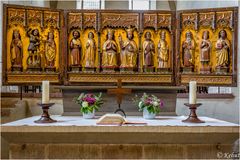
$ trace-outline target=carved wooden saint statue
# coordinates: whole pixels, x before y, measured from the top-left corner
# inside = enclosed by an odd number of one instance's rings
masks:
[[[169,60],[169,49],[168,44],[166,40],[166,33],[167,32],[163,31],[160,34],[160,39],[158,45],[158,68],[169,68],[168,62]]]
[[[133,39],[134,37],[133,33],[133,29],[132,28],[128,28],[130,29],[127,29],[127,38],[123,43],[121,35],[120,37],[119,35],[119,40],[121,51],[121,56],[120,54],[121,60],[121,67],[123,68],[127,67],[128,68],[132,68],[136,67],[137,59],[137,47],[136,43]]]
[[[143,65],[146,67],[150,67],[154,66],[154,61],[155,47],[153,41],[151,39],[151,34],[150,32],[146,32],[145,35],[145,39],[143,43]]]
[[[80,66],[81,64],[81,59],[82,47],[80,39],[80,32],[76,30],[75,30],[72,32],[73,36],[72,40],[70,42],[70,48],[69,61],[69,65],[72,66]]]
[[[86,45],[86,51],[84,57],[84,67],[87,68],[94,68],[95,64],[94,62],[95,62],[96,46],[95,39],[94,41],[94,36],[93,32],[89,32],[88,35],[88,39]]]
[[[216,43],[216,54],[217,62],[216,67],[219,68],[228,68],[229,64],[230,48],[230,42],[227,38],[227,32],[225,30],[221,30],[219,33],[219,38]]]
[[[12,40],[10,46],[10,56],[12,67],[12,68],[19,67],[17,68],[22,68],[22,64],[23,52],[23,45],[21,40],[21,36],[20,35],[19,30],[14,30],[12,36]]]
[[[117,44],[114,39],[114,30],[112,29],[108,29],[107,34],[107,40],[103,45],[103,49],[102,62],[102,66],[107,67],[113,67],[117,66]]]
[[[28,66],[33,67],[40,67],[41,62],[41,58],[39,54],[40,39],[39,30],[37,29],[29,29],[27,32],[27,34],[30,40],[30,43],[28,47],[29,56],[27,60],[27,62]]]
[[[193,35],[191,31],[187,31],[186,34],[186,38],[184,42],[182,43],[183,59],[183,66],[186,67],[192,67],[193,69],[194,65],[195,49],[196,45],[194,39],[193,40]]]
[[[201,73],[209,73],[210,71],[209,63],[210,61],[211,44],[211,43],[209,39],[209,31],[204,31],[202,36],[202,40],[200,44],[200,61],[202,65],[201,69],[200,70]]]
[[[46,63],[47,67],[54,67],[56,55],[56,44],[54,40],[54,31],[53,33],[52,31],[48,33],[47,40],[45,44],[45,53]]]

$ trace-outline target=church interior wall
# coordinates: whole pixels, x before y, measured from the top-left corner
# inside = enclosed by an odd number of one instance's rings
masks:
[[[225,1],[221,0],[217,1],[214,0],[210,1],[202,1],[196,0],[198,1],[178,1],[176,6],[177,8],[177,10],[182,10],[193,9],[197,9],[214,8],[231,7],[239,6],[238,5],[238,0],[229,0]]]
[[[129,2],[125,0],[126,1],[121,0],[123,1],[114,1],[109,0],[105,1],[105,9],[129,9]],[[153,9],[156,8],[156,10],[170,10],[169,3],[166,1],[158,1],[152,0],[150,6],[151,4],[151,8]]]
[[[113,1],[107,0],[109,1],[105,1],[105,9],[124,9],[122,10],[127,9],[125,10],[129,9],[129,2],[127,1]]]
[[[156,1],[156,9],[159,10],[170,10],[169,2],[167,1]]]
[[[76,7],[76,1],[70,1],[66,3],[65,1],[58,1],[57,8],[58,9],[75,9]]]

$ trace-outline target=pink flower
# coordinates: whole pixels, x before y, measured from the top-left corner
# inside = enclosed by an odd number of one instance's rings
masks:
[[[149,98],[144,101],[145,105],[148,105],[152,103],[152,100]]]
[[[82,101],[87,101],[90,105],[94,104],[96,101],[96,99],[92,97],[86,97],[82,99],[84,100]]]

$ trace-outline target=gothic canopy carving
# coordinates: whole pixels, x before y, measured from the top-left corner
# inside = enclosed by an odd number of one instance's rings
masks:
[[[182,14],[182,17],[181,22],[182,28],[185,28],[197,30],[198,28],[198,22],[197,24],[198,18],[197,13],[186,13]]]
[[[59,12],[54,12],[44,11],[44,27],[49,27],[58,28],[59,30],[60,23]]]
[[[211,27],[209,28],[215,29],[215,22],[214,24],[215,20],[215,13],[213,12],[209,12],[211,13],[199,13],[199,25],[206,28]]]
[[[144,28],[149,27],[155,27],[153,28],[157,29],[157,14],[144,14]]]
[[[232,11],[227,11],[225,12],[216,12],[216,23],[217,27],[221,27],[223,28],[228,27],[232,29],[233,29],[233,16]]]
[[[83,16],[83,27],[84,29],[89,27],[90,29],[91,27],[97,29],[97,14],[95,13],[84,13]]]
[[[73,28],[78,29],[76,28],[81,29],[82,29],[82,13],[69,13],[68,16],[68,30],[71,30]]]
[[[27,24],[29,25],[36,26],[40,24],[42,28],[43,25],[42,20],[42,11],[34,10],[27,10]]]
[[[26,25],[26,21],[25,19],[26,15],[25,13],[25,9],[18,9],[12,8],[8,8],[8,24],[9,26],[14,25],[19,25],[24,27]]]
[[[158,14],[158,17],[157,22],[158,26],[156,27],[161,28],[166,27],[167,28],[171,31],[172,30],[171,17],[172,17],[171,14]]]
[[[102,22],[101,24],[102,28],[107,27],[122,27],[126,28],[130,26],[134,27],[138,29],[139,23],[139,18],[138,14],[134,14],[120,13],[103,13],[101,14],[102,18]]]

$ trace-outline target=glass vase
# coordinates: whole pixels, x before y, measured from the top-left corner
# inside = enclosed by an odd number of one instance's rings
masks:
[[[155,113],[149,113],[149,112],[146,107],[143,109],[143,118],[148,119],[154,119],[156,115]]]
[[[92,111],[94,112],[82,113],[83,114],[83,118],[86,119],[90,119],[94,118],[95,114],[95,110]]]

